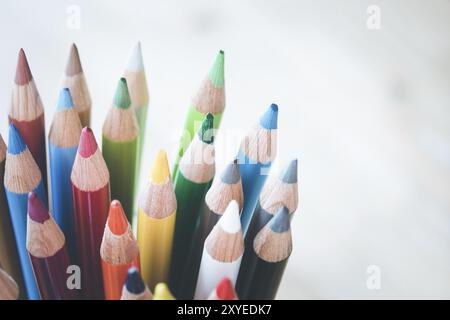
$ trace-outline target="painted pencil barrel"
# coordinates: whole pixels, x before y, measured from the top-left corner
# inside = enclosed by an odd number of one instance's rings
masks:
[[[167,282],[172,250],[173,238],[173,232],[175,228],[175,223],[176,215],[172,214],[162,219],[157,219],[150,217],[140,209],[138,211],[138,244],[141,249],[141,262],[142,276],[146,284],[152,288],[159,282]]]
[[[244,234],[246,233],[251,219],[259,198],[259,195],[266,180],[272,162],[263,163],[255,163],[255,161],[250,159],[240,150],[238,154],[238,158],[242,180],[242,184],[244,196],[244,205],[241,217],[242,226]]]
[[[66,237],[66,241],[71,259],[74,263],[76,260],[76,249],[74,225],[74,217],[73,200],[70,176],[77,151],[78,146],[67,148],[63,148],[55,146],[51,143],[49,143],[49,150],[50,170],[52,197],[52,210],[55,219]]]
[[[34,120],[30,121],[19,121],[9,117],[9,122],[15,125],[25,143],[29,149],[31,153],[41,172],[42,178],[44,185],[46,191],[47,189],[47,178],[46,157],[46,153],[45,120],[43,112],[39,117]]]
[[[138,106],[140,107],[135,107],[135,112],[139,127],[139,140],[138,155],[137,168],[140,168],[140,160],[142,157],[143,150],[144,146],[145,133],[147,116],[148,106]]]
[[[0,188],[0,263],[2,267],[17,283],[21,291],[23,291],[23,280],[21,271],[19,258],[17,250],[16,241],[14,237],[12,222],[8,206],[4,187],[2,182]],[[3,181],[5,166],[5,161],[3,160],[0,164],[0,179]],[[25,292],[21,292],[22,296]]]
[[[126,279],[128,271],[131,267],[139,268],[139,258],[137,261],[129,264],[113,265],[106,262],[102,260],[103,281],[105,290],[105,300],[120,300],[122,289]]]
[[[85,192],[80,190],[72,184],[75,218],[75,229],[77,236],[77,253],[81,269],[82,287],[81,291],[85,299],[102,299],[104,295],[103,289],[102,272],[99,253],[103,231],[107,218],[109,206],[109,184],[96,191]]]
[[[241,263],[242,257],[240,257],[236,260],[231,262],[221,262],[216,260],[210,256],[206,249],[203,250],[202,261],[200,267],[198,279],[194,297],[195,300],[203,300],[207,299],[210,294],[215,288],[222,278],[226,277],[229,278],[233,285],[235,285],[239,270],[239,266]]]
[[[6,194],[11,215],[11,218],[21,265],[27,294],[29,299],[34,300],[39,300],[40,296],[33,272],[26,246],[27,214],[27,209],[28,193],[19,194],[6,190]],[[47,198],[42,180],[33,191],[37,193],[40,199],[47,205]]]
[[[62,248],[53,256],[46,258],[42,258],[36,257],[30,254],[30,259],[33,266],[34,273],[40,292],[42,300],[71,300],[78,299],[78,294],[76,289],[69,289],[67,283],[68,274],[66,272],[70,264],[69,260],[69,256],[65,248]]]
[[[103,137],[102,150],[103,156],[107,165],[109,172],[111,172],[110,180],[111,190],[111,198],[120,200],[129,221],[133,221],[133,207],[137,173],[136,172],[137,161],[138,139],[128,142],[115,142]]]
[[[194,234],[196,222],[198,218],[199,210],[205,194],[211,182],[199,184],[194,183],[186,179],[179,170],[175,183],[176,186],[175,191],[178,206],[177,211],[177,216],[175,224],[175,231],[171,265],[170,280],[171,287],[176,296],[180,296],[180,290],[182,282],[189,278],[188,269],[188,260],[189,250],[194,239]]]
[[[241,299],[252,300],[273,300],[275,297],[279,287],[288,259],[281,262],[271,263],[258,258],[253,252],[253,257],[251,258],[256,260],[252,275],[252,280],[249,285],[248,289],[239,296]]]

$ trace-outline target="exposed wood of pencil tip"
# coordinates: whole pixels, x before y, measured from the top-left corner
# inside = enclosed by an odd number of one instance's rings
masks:
[[[228,164],[220,176],[215,177],[212,184],[205,197],[205,202],[209,209],[215,213],[221,215],[223,214],[231,200],[237,201],[240,211],[243,206],[243,192],[242,183],[239,171],[239,166],[236,159],[232,163]]]
[[[236,201],[231,201],[227,209],[206,239],[204,246],[210,256],[219,261],[224,262],[231,262],[235,261],[240,257],[241,257],[244,251],[244,243],[242,231],[240,223],[239,208]]]
[[[21,194],[34,190],[42,180],[41,172],[27,147],[22,153],[15,155],[7,153],[6,157],[5,168],[4,185],[9,191]]]
[[[19,296],[19,288],[17,284],[13,278],[2,269],[0,267],[0,300],[17,300]]]
[[[151,172],[151,177],[139,199],[139,208],[150,217],[157,219],[162,219],[167,217],[174,213],[177,208],[177,203],[173,186],[170,176],[170,171],[166,153],[161,150],[158,154],[154,162]]]
[[[13,85],[13,89],[9,116],[14,119],[20,121],[30,121],[34,120],[43,114],[44,110],[42,102],[32,77],[31,73],[24,51],[21,49],[19,56],[16,72],[15,84]]]
[[[35,221],[28,216],[27,219],[27,239],[26,246],[29,253],[35,257],[40,258],[45,258],[53,256],[65,245],[65,239],[64,235],[59,227],[51,216],[45,222],[41,223]]]
[[[145,73],[140,43],[138,42],[132,50],[128,59],[123,76],[125,77],[127,81],[132,104],[132,107],[135,108],[147,106],[149,101],[149,96]]]
[[[270,175],[261,192],[260,201],[261,208],[271,214],[275,214],[282,206],[286,206],[291,214],[295,212],[298,206],[298,186],[296,177],[297,167],[297,160],[295,159],[289,163],[285,170],[283,170],[280,176]]]
[[[282,261],[288,258],[292,251],[292,238],[290,226],[289,214],[286,207],[282,207],[278,212],[256,236],[253,243],[253,248],[257,256],[264,260],[264,261],[274,263]]]
[[[72,108],[70,109],[66,109],[55,113],[50,129],[49,136],[50,142],[54,145],[58,147],[66,147],[77,146],[79,142],[81,131],[82,129],[80,119],[76,110]]]
[[[0,162],[1,162],[6,159],[7,148],[5,143],[0,133]]]
[[[127,276],[122,291],[121,300],[150,300],[154,297],[144,282],[136,267],[131,267],[128,271]]]
[[[202,83],[199,89],[193,99],[192,104],[198,112],[205,114],[210,112],[214,115],[222,113],[225,108],[225,103],[224,70],[224,54],[222,49],[217,56],[213,66],[212,67],[207,76]]]
[[[109,183],[109,172],[104,159],[98,147],[94,136],[91,129],[86,127],[82,131],[80,138],[80,141],[77,154],[74,163],[71,175],[71,182],[79,189],[86,192],[99,190]]]
[[[113,141],[118,141],[123,142],[135,140],[139,134],[139,127],[134,110],[130,108],[131,104],[128,88],[125,78],[121,78],[118,84],[115,95],[113,104],[108,113],[103,128],[103,135]]]
[[[108,263],[114,265],[131,263],[138,255],[139,251],[136,240],[131,229],[131,227],[127,220],[123,209],[118,201],[114,200],[111,204],[110,212],[108,218],[105,228],[100,249],[100,254],[103,260]]]
[[[215,150],[213,142],[213,124],[210,113],[208,114],[201,127],[198,134],[196,134],[180,161],[179,168],[180,172],[188,179],[196,183],[203,183],[211,181],[215,173]]]
[[[73,76],[83,72],[83,70],[80,59],[78,49],[75,43],[74,42],[71,46],[68,60],[66,66],[65,72],[67,76]]]

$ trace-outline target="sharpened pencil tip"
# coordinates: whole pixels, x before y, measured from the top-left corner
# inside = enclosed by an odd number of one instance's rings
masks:
[[[277,129],[278,111],[278,106],[275,104],[271,104],[265,113],[264,113],[260,119],[260,125],[264,128],[270,130]]]
[[[224,51],[220,50],[216,57],[213,65],[209,71],[208,76],[208,77],[212,84],[216,87],[223,87],[224,85]]]
[[[282,182],[290,184],[295,183],[297,183],[298,176],[297,178],[298,172],[297,168],[298,164],[298,159],[294,159],[289,162],[289,163],[286,168],[282,172],[280,176]]]
[[[210,144],[214,142],[214,129],[213,131],[214,123],[214,116],[210,113],[208,113],[203,121],[200,129],[198,133],[200,140],[206,143]]]
[[[134,294],[138,294],[142,293],[145,289],[145,285],[141,276],[139,273],[138,269],[136,267],[132,267],[128,270],[127,277],[125,283],[126,288],[130,293]]]
[[[153,164],[150,176],[151,182],[157,184],[161,184],[168,180],[170,177],[170,171],[167,157],[167,153],[163,150],[159,150],[158,154],[157,155]]]
[[[156,284],[154,291],[153,299],[156,300],[175,300],[175,298],[170,291],[168,287],[165,283],[161,282],[161,283]]]
[[[83,158],[87,158],[91,156],[97,151],[98,147],[97,143],[92,130],[88,127],[84,127],[82,130],[79,143],[78,152]]]
[[[113,234],[117,235],[121,235],[125,233],[128,229],[129,227],[129,223],[126,216],[120,201],[114,199],[111,203],[107,222],[109,228]]]
[[[217,286],[216,291],[217,298],[221,300],[232,300],[236,299],[236,293],[233,284],[229,278],[227,277],[226,277],[221,280]]]
[[[50,218],[50,216],[48,210],[45,206],[44,204],[35,192],[30,192],[28,195],[28,216],[34,221],[39,223],[43,223]]]
[[[83,71],[79,55],[78,49],[74,42],[72,44],[70,50],[69,57],[66,65],[66,69],[65,72],[67,76],[73,76],[83,72]]]
[[[221,175],[221,179],[223,183],[230,184],[234,184],[238,183],[241,178],[240,173],[240,167],[236,159],[233,162],[229,163],[223,171]]]
[[[279,209],[275,215],[269,221],[267,225],[273,232],[280,233],[288,231],[290,228],[290,221],[289,212],[287,208],[283,206],[283,207]]]
[[[117,87],[114,98],[114,105],[118,108],[123,109],[127,109],[130,107],[131,103],[129,92],[126,79],[123,76],[119,81]]]
[[[15,83],[18,85],[24,85],[28,83],[32,80],[32,75],[27,59],[26,55],[22,47],[19,52],[15,78]]]
[[[141,45],[140,41],[138,41],[134,46],[131,51],[129,55],[126,67],[126,70],[136,72],[144,69],[144,65],[143,61]]]
[[[14,124],[11,123],[9,126],[8,143],[8,147],[7,152],[11,154],[16,155],[22,153],[27,147],[21,135]]]
[[[58,101],[57,110],[61,110],[74,108],[73,107],[73,103],[69,88],[63,88],[60,92],[59,98]]]
[[[237,233],[240,229],[241,231],[241,225],[239,213],[239,205],[236,200],[231,200],[222,216],[219,221],[220,225],[225,232],[232,234],[233,233]]]

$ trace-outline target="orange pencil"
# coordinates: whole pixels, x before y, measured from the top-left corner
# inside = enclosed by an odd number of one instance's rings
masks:
[[[126,279],[129,268],[132,267],[140,268],[139,250],[129,222],[119,201],[114,199],[111,203],[108,218],[106,224],[100,249],[101,261],[103,276],[105,300],[120,300],[123,285]]]

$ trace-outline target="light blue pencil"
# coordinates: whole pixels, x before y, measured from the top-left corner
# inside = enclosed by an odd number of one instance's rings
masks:
[[[56,221],[65,235],[67,245],[72,262],[76,262],[76,246],[74,226],[74,219],[72,189],[71,181],[70,177],[78,146],[82,128],[80,119],[78,114],[74,107],[69,88],[63,88],[60,93],[56,111],[50,128],[49,137],[49,155],[51,182],[52,200],[52,211]]]
[[[9,139],[5,167],[5,171],[4,184],[18,251],[27,293],[29,299],[36,300],[40,300],[40,295],[37,287],[26,247],[27,211],[28,193],[32,191],[36,192],[42,201],[47,205],[47,199],[42,178],[41,173],[28,148],[25,144],[20,134],[14,125],[10,123],[9,128]]]
[[[277,150],[277,128],[278,106],[273,103],[262,116],[259,121],[247,134],[242,141],[238,154],[238,160],[240,167],[244,197],[244,204],[241,216],[242,227],[245,235],[261,191],[270,169],[271,164],[275,158]]]

